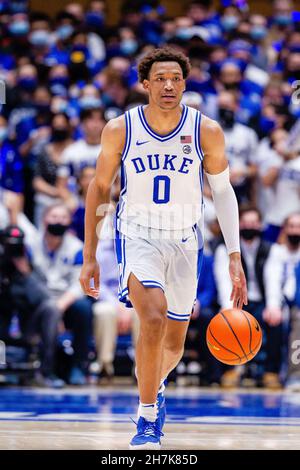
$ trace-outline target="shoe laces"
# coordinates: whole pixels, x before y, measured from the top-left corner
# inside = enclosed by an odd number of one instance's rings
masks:
[[[160,428],[158,420],[157,418],[155,422],[148,421],[144,419],[144,427],[142,431],[137,434],[144,434],[148,436],[153,434],[160,437],[164,436],[164,434],[160,429]],[[131,418],[130,418],[135,425],[138,423]]]

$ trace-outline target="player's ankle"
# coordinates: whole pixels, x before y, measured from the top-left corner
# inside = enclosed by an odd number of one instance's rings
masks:
[[[152,422],[156,421],[158,412],[157,403],[147,403],[149,404],[139,402],[138,413],[138,418],[142,417],[148,421],[152,421]]]

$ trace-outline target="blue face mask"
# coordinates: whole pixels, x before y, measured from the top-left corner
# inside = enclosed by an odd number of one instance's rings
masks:
[[[66,25],[63,25],[57,28],[56,33],[59,39],[64,40],[70,37],[72,34],[74,30],[73,26],[71,25]]]
[[[62,77],[55,77],[51,78],[49,82],[50,86],[50,89],[53,95],[65,97],[67,95],[67,91],[69,83],[69,78],[65,76],[60,76]]]
[[[94,27],[101,28],[103,25],[104,21],[104,17],[100,13],[92,12],[88,12],[85,17],[85,21],[88,26],[92,26]]]
[[[20,20],[22,21],[16,21],[10,24],[9,26],[9,30],[12,35],[17,36],[23,36],[28,34],[30,27],[29,28],[29,23],[26,21]]]
[[[275,23],[280,26],[287,26],[291,24],[292,20],[291,16],[288,14],[277,14],[274,18]]]
[[[121,42],[120,47],[121,52],[122,52],[126,55],[131,55],[135,53],[137,51],[138,45],[137,41],[133,39],[126,39]]]
[[[50,84],[50,86],[56,85],[60,85],[65,87],[66,88],[68,87],[69,83],[69,77],[65,76],[58,76],[56,77],[52,77],[49,82]]]
[[[239,19],[235,16],[231,16],[227,15],[229,16],[223,16],[221,19],[221,24],[224,30],[226,31],[230,31],[234,29],[238,26],[239,22]]]
[[[176,32],[176,37],[183,40],[189,40],[191,37],[191,33],[190,28],[179,28]]]
[[[37,30],[33,32],[32,32],[29,38],[29,42],[33,45],[36,46],[40,46],[42,47],[47,45],[48,44],[49,44],[50,37],[50,33],[48,31],[44,30]]]
[[[267,34],[267,28],[263,26],[253,26],[250,32],[250,36],[255,40],[257,41],[261,40],[265,38]]]
[[[20,78],[18,81],[18,86],[24,90],[27,91],[31,92],[34,91],[37,86],[37,79],[32,77],[23,77],[25,78]]]
[[[7,138],[8,134],[8,129],[5,127],[0,127],[0,143],[1,143]]]
[[[78,102],[81,109],[93,109],[101,107],[101,100],[98,98],[90,96],[86,96],[81,98],[80,99]]]

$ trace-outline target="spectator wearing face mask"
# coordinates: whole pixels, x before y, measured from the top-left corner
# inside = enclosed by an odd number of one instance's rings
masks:
[[[68,89],[70,82],[67,66],[63,64],[58,64],[51,67],[49,73],[49,77],[48,81],[50,90],[53,96],[60,96],[66,98],[68,93]]]
[[[50,143],[46,145],[38,156],[35,167],[35,175],[33,181],[33,186],[35,190],[35,226],[41,230],[43,214],[46,208],[64,199],[67,201],[69,194],[57,186],[57,172],[60,165],[63,151],[72,143],[71,134],[68,118],[66,115],[61,113],[54,116],[51,123],[51,139]]]
[[[265,45],[267,34],[268,36],[267,19],[263,15],[257,14],[253,14],[249,16],[250,30],[250,36],[252,40],[253,44],[252,53],[252,63],[261,69],[266,70],[268,66],[270,59]]]
[[[221,10],[221,15],[220,22],[222,27],[223,33],[227,35],[231,35],[235,33],[237,29],[238,26],[242,20],[242,15],[240,11],[237,6],[233,5],[229,5]]]
[[[263,317],[265,322],[272,326],[280,325],[284,321],[284,317],[288,316],[290,324],[290,335],[288,359],[288,378],[286,386],[293,388],[295,387],[300,388],[299,369],[293,358],[293,354],[294,340],[299,338],[298,322],[294,321],[294,313],[295,299],[297,292],[297,279],[295,269],[300,261],[300,212],[294,212],[285,219],[282,232],[283,244],[274,244],[271,249],[270,256],[266,265],[265,275],[266,297],[266,307],[263,313]]]
[[[264,333],[264,337],[263,354],[265,354],[265,359],[262,363],[262,352],[257,357],[249,366],[249,373],[251,378],[255,380],[258,384],[263,384],[265,387],[274,389],[281,388],[281,384],[279,380],[279,374],[281,363],[282,330],[281,325],[274,326],[264,322],[263,315],[265,307],[265,283],[264,274],[268,258],[270,253],[271,245],[261,239],[262,231],[262,225],[261,214],[255,206],[241,206],[240,213],[240,222],[241,254],[243,267],[247,281],[249,304],[243,308],[250,312],[259,321]],[[228,258],[223,244],[217,248],[215,256],[215,270],[219,297],[222,308],[228,308],[231,304],[229,299],[230,287],[230,280],[226,271],[228,263]],[[240,379],[239,369],[235,368],[225,372],[222,381],[223,385],[228,386],[238,386]]]
[[[273,10],[272,15],[270,19],[271,23],[270,34],[270,40],[275,41],[280,43],[284,38],[286,33],[291,29],[293,22],[292,16],[293,4],[293,0],[274,0],[273,5]]]
[[[81,169],[87,166],[96,166],[96,161],[100,152],[101,146],[100,147],[101,134],[105,124],[102,109],[86,109],[81,111],[81,123],[84,137],[70,145],[65,149],[62,155],[62,163],[58,171],[59,181],[60,188],[68,188],[68,183],[70,183],[69,188],[73,186],[73,191],[76,191],[75,182],[75,178],[79,176]]]
[[[34,93],[38,85],[37,68],[30,64],[19,65],[17,70],[17,74],[15,86],[10,90],[10,94],[13,95],[12,102],[12,110],[9,117],[9,125],[12,131],[15,131],[18,145],[22,144],[26,139],[20,141],[19,135],[16,129],[19,123],[26,118],[33,118],[36,114],[36,110],[34,106]]]
[[[258,114],[260,110],[260,105],[261,95],[263,91],[263,87],[252,80],[248,79],[245,75],[245,70],[248,69],[251,58],[251,44],[243,40],[235,40],[230,43],[226,52],[231,54],[231,57],[227,57],[223,58],[223,52],[220,47],[218,52],[215,56],[214,61],[211,65],[210,70],[211,78],[208,82],[211,86],[205,90],[204,101],[207,101],[209,95],[214,95],[215,100],[210,96],[209,111],[209,115],[213,117],[217,117],[217,109],[213,109],[218,107],[218,97],[222,91],[227,91],[235,93],[239,98],[239,105],[237,111],[237,118],[239,122],[246,124],[250,123]],[[256,76],[256,67],[250,66],[255,69],[253,76]],[[210,57],[214,57],[212,53]]]
[[[11,49],[15,56],[19,57],[23,55],[24,51],[28,49],[28,34],[30,30],[30,25],[28,19],[28,14],[26,8],[22,11],[12,11],[11,17],[8,26],[8,38],[10,39],[10,43]]]
[[[44,63],[44,57],[48,52],[53,42],[53,36],[51,32],[51,22],[50,18],[46,13],[33,13],[30,18],[30,32],[28,36],[28,40],[31,46],[30,51],[30,57],[34,60],[36,64],[40,65]]]
[[[40,270],[45,275],[47,289],[60,314],[61,322],[61,329],[64,327],[71,331],[73,335],[72,345],[74,352],[72,359],[72,366],[69,376],[69,383],[73,385],[84,385],[86,381],[86,374],[91,333],[92,311],[91,299],[83,295],[78,285],[78,281],[82,260],[82,242],[68,231],[71,223],[71,214],[67,207],[62,204],[57,204],[47,208],[44,217],[44,228],[41,233],[25,224],[21,226],[25,233],[25,241],[30,251],[33,266]]]
[[[219,115],[219,121],[224,131],[226,154],[229,160],[231,181],[239,202],[253,201],[255,197],[251,184],[256,173],[255,160],[255,155],[257,148],[258,140],[255,132],[250,128],[236,121],[236,115],[238,108],[238,99],[234,93],[227,91],[222,91],[218,97]]]

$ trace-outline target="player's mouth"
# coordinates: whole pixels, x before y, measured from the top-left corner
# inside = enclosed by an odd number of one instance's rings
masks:
[[[176,97],[175,95],[167,94],[163,95],[162,94],[162,99],[167,101],[171,101],[175,99]]]

